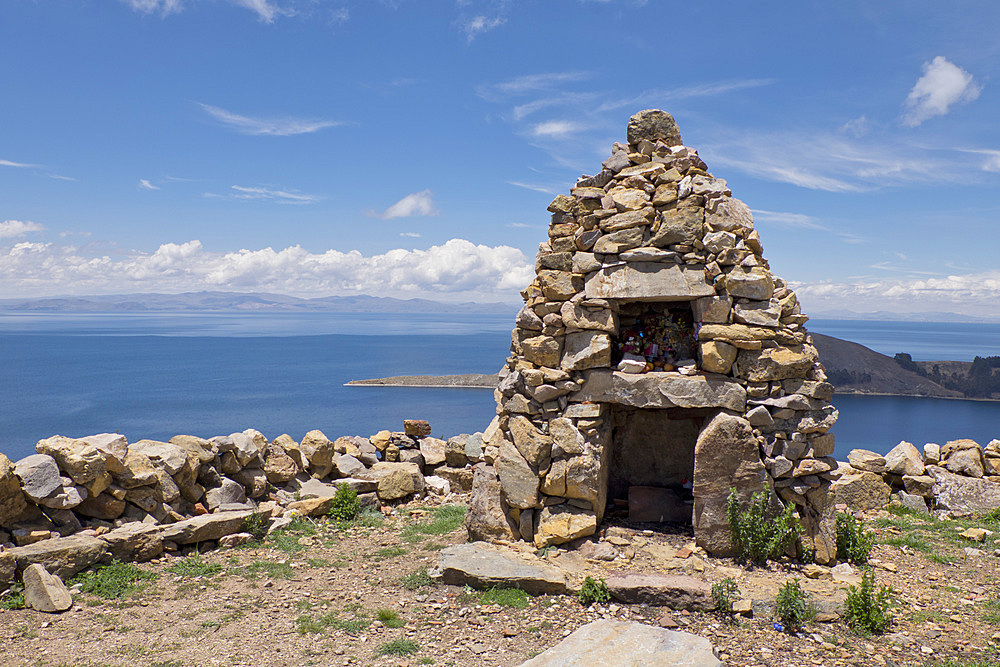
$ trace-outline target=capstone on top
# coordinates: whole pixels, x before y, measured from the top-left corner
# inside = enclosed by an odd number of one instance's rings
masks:
[[[664,111],[656,109],[648,109],[636,113],[629,119],[627,127],[627,141],[631,144],[638,144],[643,138],[653,143],[661,140],[669,146],[675,146],[683,144],[678,127],[672,115]]]

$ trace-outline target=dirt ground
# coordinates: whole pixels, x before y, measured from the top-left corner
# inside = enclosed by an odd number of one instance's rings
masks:
[[[433,583],[425,571],[435,565],[439,549],[465,541],[460,496],[443,501],[424,499],[394,508],[384,519],[375,514],[345,527],[323,520],[298,520],[291,529],[243,547],[167,556],[137,568],[155,577],[130,590],[124,579],[83,577],[71,611],[56,616],[23,609],[0,611],[0,663],[6,666],[107,665],[162,667],[345,665],[516,665],[554,645],[579,626],[602,617],[671,626],[709,638],[726,665],[800,666],[874,665],[976,667],[1000,664],[1000,556],[1000,531],[976,545],[957,534],[972,523],[937,521],[884,511],[867,517],[879,540],[872,556],[878,583],[892,586],[899,602],[893,627],[883,636],[860,636],[828,612],[840,606],[848,582],[805,578],[801,565],[781,562],[753,572],[727,559],[712,559],[683,549],[693,545],[690,535],[621,525],[606,529],[605,538],[619,555],[613,562],[586,561],[576,553],[552,549],[541,555],[578,573],[599,575],[625,571],[686,573],[713,583],[730,576],[746,598],[756,599],[753,617],[677,612],[642,605],[598,604],[586,608],[573,596],[528,596],[519,591],[481,591]],[[769,607],[780,584],[797,576],[821,614],[796,635],[776,631]],[[92,590],[101,581],[110,581],[107,591]],[[128,576],[133,565],[117,572]]]

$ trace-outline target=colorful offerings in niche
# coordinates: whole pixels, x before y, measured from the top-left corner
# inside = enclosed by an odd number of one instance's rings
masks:
[[[621,348],[624,359],[634,361],[644,361],[646,367],[634,369],[639,372],[648,372],[653,370],[670,371],[694,364],[696,336],[693,319],[691,313],[680,310],[660,312],[654,312],[641,314],[635,318],[635,322],[622,325]]]

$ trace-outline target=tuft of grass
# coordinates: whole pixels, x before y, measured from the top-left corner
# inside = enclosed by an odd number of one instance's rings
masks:
[[[986,623],[997,626],[1000,625],[1000,598],[995,598],[982,603],[984,610],[982,620]]]
[[[405,625],[405,621],[399,616],[397,612],[391,609],[383,608],[376,611],[376,618],[387,627],[392,628],[398,628]]]
[[[292,579],[294,576],[294,572],[288,563],[261,560],[257,560],[244,567],[234,568],[231,573],[240,575],[248,580],[256,580],[262,575],[277,579]]]
[[[397,639],[381,645],[375,653],[380,656],[392,656],[403,657],[412,655],[418,652],[420,648],[418,643],[412,640],[404,639]]]
[[[276,531],[269,539],[269,543],[273,548],[291,555],[292,554],[305,550],[305,546],[299,543],[299,535],[290,532],[284,531]]]
[[[113,560],[111,564],[79,574],[66,582],[69,587],[79,584],[81,592],[87,593],[106,599],[121,599],[141,589],[158,578],[158,574],[144,570],[131,563],[123,563],[118,560]]]
[[[495,604],[500,606],[521,609],[527,608],[530,604],[530,599],[527,593],[521,589],[513,588],[501,588],[493,587],[482,592],[480,596],[480,604],[487,605]]]
[[[25,605],[23,591],[23,587],[19,585],[14,585],[0,596],[0,609],[5,610],[13,610],[24,609]]]
[[[376,556],[382,559],[394,558],[408,553],[407,549],[399,547],[385,547],[376,552]]]
[[[421,569],[403,576],[400,580],[401,584],[408,590],[415,590],[435,584],[426,569]]]
[[[378,528],[384,525],[385,518],[380,511],[368,508],[361,511],[352,521],[341,524],[341,527],[350,528]]]
[[[306,563],[311,567],[317,568],[328,567],[331,565],[330,562],[325,559],[319,558],[307,558]]]
[[[467,509],[465,505],[453,504],[447,504],[431,509],[432,521],[413,524],[405,527],[402,532],[404,538],[412,541],[422,539],[422,536],[443,535],[450,533],[461,527],[464,521]]]
[[[186,578],[203,577],[209,577],[219,574],[223,569],[222,565],[215,563],[207,563],[202,560],[200,553],[196,552],[192,555],[178,560],[167,569],[167,571],[179,576]]]

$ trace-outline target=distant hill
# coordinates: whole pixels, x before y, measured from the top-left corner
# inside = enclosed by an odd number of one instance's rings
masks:
[[[487,314],[514,314],[519,305],[500,303],[447,303],[424,299],[401,299],[363,295],[319,297],[307,299],[271,293],[248,293],[213,291],[202,291],[177,294],[156,293],[26,299],[0,299],[0,310],[27,312],[141,312],[164,311],[268,312],[419,313],[447,314],[456,313]]]
[[[963,398],[962,392],[947,388],[902,366],[893,358],[876,352],[859,344],[811,332],[812,340],[820,355],[820,360],[826,369],[829,380],[835,386],[838,393],[879,394],[906,395],[934,397]]]
[[[932,322],[953,323],[957,322],[970,323],[994,323],[1000,321],[997,317],[979,316],[949,312],[916,312],[904,313],[885,311],[859,312],[843,309],[826,311],[810,312],[810,319],[826,319],[841,320],[894,322]]]

